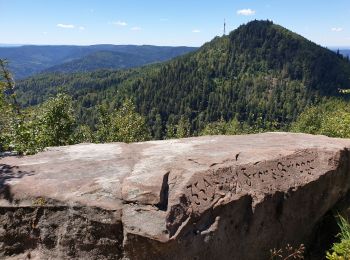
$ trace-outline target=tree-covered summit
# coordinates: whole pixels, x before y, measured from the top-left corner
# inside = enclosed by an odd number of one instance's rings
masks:
[[[151,128],[153,137],[164,138],[168,130],[186,121],[186,134],[199,134],[210,122],[237,120],[243,129],[255,131],[270,129],[288,129],[289,126],[307,106],[317,103],[325,97],[339,95],[339,89],[350,89],[350,63],[346,58],[316,44],[270,21],[253,21],[232,31],[229,35],[215,38],[196,51],[162,64],[149,66],[133,70],[111,71],[99,71],[90,73],[70,74],[46,74],[20,82],[18,95],[23,104],[35,104],[54,94],[61,85],[73,96],[79,120],[93,127],[97,124],[96,115],[96,107],[100,104],[106,104],[112,109],[126,99],[133,100],[139,113],[146,116],[148,124]]]

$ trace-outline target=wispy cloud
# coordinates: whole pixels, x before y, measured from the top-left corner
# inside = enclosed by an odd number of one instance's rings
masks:
[[[237,13],[239,15],[247,16],[251,16],[256,14],[256,11],[251,9],[240,9],[242,10],[238,10]]]
[[[85,27],[83,26],[79,26],[79,30],[82,30],[80,31],[85,30]]]
[[[195,29],[191,31],[194,33],[198,33],[202,32],[198,29]]]
[[[115,21],[117,22],[112,22],[112,24],[118,26],[123,26],[121,27],[127,26],[127,22],[123,21]]]
[[[62,24],[60,23],[56,25],[57,27],[65,29],[73,29],[76,27],[74,25],[70,24]]]
[[[335,27],[331,28],[331,31],[335,32],[339,32],[343,31],[343,28],[339,27]]]
[[[140,31],[143,29],[140,27],[136,26],[134,27],[133,27],[129,30],[136,31]]]

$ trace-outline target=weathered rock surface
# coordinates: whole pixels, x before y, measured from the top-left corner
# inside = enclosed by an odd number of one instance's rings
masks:
[[[33,156],[23,157],[8,157],[0,159],[0,258],[63,259],[77,258],[84,259],[269,259],[271,248],[279,248],[288,244],[297,245],[310,242],[317,224],[328,211],[350,190],[350,155],[348,151],[350,140],[300,134],[267,133],[258,135],[204,137],[130,144],[117,143],[109,144],[84,144],[66,147],[52,148]]]

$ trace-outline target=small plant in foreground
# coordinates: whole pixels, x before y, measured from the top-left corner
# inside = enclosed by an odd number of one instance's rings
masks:
[[[293,248],[291,245],[287,244],[287,246],[283,249],[276,249],[270,250],[270,254],[271,254],[270,260],[275,260],[280,259],[284,260],[297,259],[304,259],[305,246],[302,244],[297,248]]]
[[[333,260],[345,260],[350,259],[350,223],[343,217],[339,215],[338,218],[338,225],[340,229],[340,233],[336,236],[340,238],[340,242],[336,243],[334,243],[331,249],[331,251],[326,253],[326,259]]]

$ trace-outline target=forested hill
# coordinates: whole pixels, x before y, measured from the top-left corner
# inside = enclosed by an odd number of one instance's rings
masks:
[[[350,63],[338,55],[309,41],[302,37],[268,21],[254,21],[240,27],[228,36],[216,39],[205,45],[196,53],[175,60],[163,66],[156,77],[149,77],[140,81],[133,85],[131,90],[142,113],[147,114],[152,108],[157,107],[160,114],[166,117],[173,115],[179,116],[185,114],[193,123],[193,129],[203,128],[204,122],[211,122],[223,118],[227,120],[237,116],[239,121],[244,121],[254,125],[257,121],[265,126],[271,122],[275,122],[282,126],[294,120],[301,111],[309,104],[316,101],[320,96],[337,95],[339,88],[350,88]]]
[[[134,45],[113,45],[106,44],[102,45],[80,46],[39,46],[31,45],[8,47],[0,47],[0,58],[9,60],[9,67],[16,79],[24,78],[44,71],[77,72],[82,72],[97,69],[106,69],[108,68],[115,69],[135,67],[156,62],[162,62],[197,49],[192,47],[176,47],[158,46],[144,45],[140,46]]]
[[[102,103],[117,105],[126,97],[132,97],[139,112],[147,117],[149,124],[158,137],[165,135],[166,125],[176,125],[180,119],[184,122],[190,121],[191,133],[195,134],[209,123],[222,119],[227,121],[234,118],[246,126],[258,129],[286,129],[309,104],[316,103],[324,97],[339,95],[339,89],[350,89],[350,63],[346,58],[320,46],[284,28],[269,21],[253,21],[231,32],[228,36],[218,37],[203,46],[199,50],[160,65],[147,67],[140,69],[116,72],[108,71],[69,75],[51,74],[43,75],[20,82],[18,94],[23,103],[33,105],[55,92],[62,83],[76,101],[77,110],[83,122],[94,124],[95,106]]]

